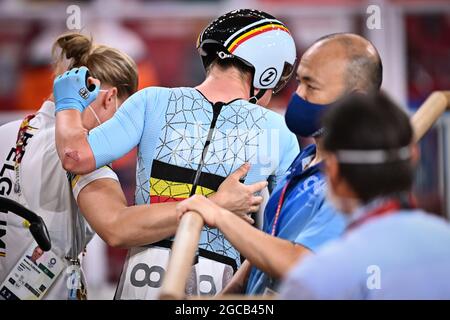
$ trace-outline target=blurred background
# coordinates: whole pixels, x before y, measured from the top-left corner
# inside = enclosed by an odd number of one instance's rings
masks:
[[[350,32],[361,34],[373,42],[381,54],[384,66],[383,89],[410,112],[414,111],[433,90],[450,89],[450,0],[435,1],[403,0],[366,1],[350,0],[192,0],[164,1],[142,0],[29,1],[21,0],[0,0],[0,124],[21,118],[26,114],[36,111],[52,90],[51,46],[55,38],[68,30],[71,25],[68,20],[73,12],[79,7],[81,32],[93,36],[94,42],[110,45],[126,52],[138,63],[141,88],[152,86],[193,86],[203,81],[204,73],[195,46],[197,35],[212,19],[228,11],[239,8],[254,8],[267,11],[287,24],[296,41],[299,57],[314,40],[329,33]],[[417,173],[415,190],[421,206],[438,215],[450,218],[450,177],[448,168],[450,132],[450,118],[447,114],[421,142],[422,157]],[[90,287],[90,298],[112,298],[126,251],[109,248],[97,236],[88,247],[84,263]],[[130,204],[133,204],[135,171],[135,150],[114,164]],[[296,85],[294,79],[271,103],[270,108],[282,113]],[[380,19],[378,25],[369,22],[378,14]]]

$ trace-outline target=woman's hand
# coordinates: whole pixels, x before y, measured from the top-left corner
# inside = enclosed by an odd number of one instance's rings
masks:
[[[224,180],[215,194],[209,197],[214,203],[242,217],[248,221],[254,221],[251,219],[246,219],[249,213],[257,212],[263,200],[263,197],[255,194],[263,189],[267,186],[267,181],[258,182],[251,185],[245,185],[239,181],[247,174],[250,169],[250,164],[246,163],[240,167]]]
[[[56,109],[54,110],[57,112],[65,110],[70,110],[74,109],[83,112],[84,109],[96,99],[100,88],[100,81],[89,76],[89,70],[85,67],[81,67],[79,68],[74,68],[55,78],[53,86],[53,91]]]

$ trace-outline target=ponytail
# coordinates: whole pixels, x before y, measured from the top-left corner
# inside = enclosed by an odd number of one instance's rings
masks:
[[[138,83],[138,73],[136,64],[128,55],[116,49],[103,45],[94,45],[91,39],[79,33],[68,33],[57,38],[53,46],[52,52],[55,63],[55,71],[56,75],[60,74],[75,67],[86,66],[90,71],[91,75],[102,83],[117,87],[119,98],[126,98],[137,91]]]
[[[54,57],[57,64],[62,63],[65,59],[69,60],[68,69],[79,67],[87,65],[89,56],[93,46],[92,44],[92,40],[85,36],[81,34],[77,33],[69,33],[58,37],[53,46],[52,52]]]

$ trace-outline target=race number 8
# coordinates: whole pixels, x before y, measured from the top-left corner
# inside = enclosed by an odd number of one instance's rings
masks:
[[[150,267],[144,263],[139,263],[134,266],[130,275],[130,281],[133,286],[137,287],[141,287],[148,286],[153,288],[157,288],[161,287],[163,278],[165,273],[165,271],[162,267],[158,266],[154,266]],[[137,277],[137,274],[141,270],[144,274],[140,281]],[[155,277],[151,275],[156,273],[158,276],[157,281],[152,280],[152,278],[155,279]]]
[[[134,287],[141,288],[147,286],[154,288],[160,288],[165,274],[165,269],[160,266],[155,265],[150,267],[144,263],[137,263],[133,268],[130,274],[130,282]],[[200,275],[199,282],[200,288],[209,289],[209,291],[200,290],[200,295],[215,295],[217,292],[213,277],[209,275]]]

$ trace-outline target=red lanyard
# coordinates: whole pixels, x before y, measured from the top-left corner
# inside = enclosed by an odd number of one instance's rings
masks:
[[[290,181],[287,181],[281,192],[278,204],[272,227],[271,235],[274,236],[275,236],[276,230],[278,223],[281,210],[284,200],[286,191],[289,185]]]
[[[16,143],[15,158],[15,162],[14,166],[16,178],[14,188],[14,193],[20,193],[21,191],[19,177],[19,167],[23,156],[25,152],[25,134],[29,128],[36,129],[30,126],[30,122],[35,116],[35,114],[32,114],[25,117],[20,126],[17,137]]]
[[[291,181],[298,179],[298,177],[292,177],[291,179],[287,181],[282,190],[280,196],[275,215],[272,226],[271,235],[274,236],[275,236],[276,230],[279,220],[280,215],[286,192],[288,188]],[[304,170],[307,170],[308,168],[309,167],[305,167]]]
[[[372,219],[379,217],[388,215],[393,214],[397,211],[405,207],[398,199],[392,199],[385,202],[380,206],[369,212],[363,215],[361,218],[357,219],[348,225],[347,231],[355,228],[363,224]],[[411,196],[409,200],[409,207],[416,207],[415,203],[415,199]]]

